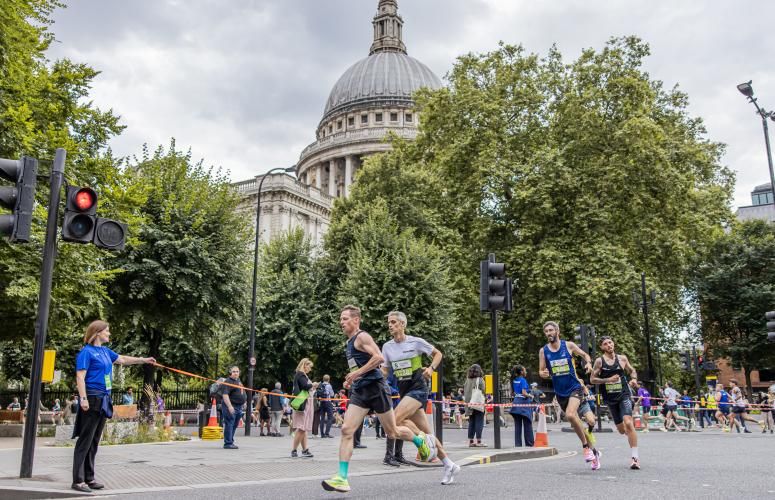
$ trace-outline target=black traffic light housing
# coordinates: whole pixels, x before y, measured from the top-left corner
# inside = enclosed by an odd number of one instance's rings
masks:
[[[62,239],[65,241],[84,244],[92,243],[97,247],[109,250],[122,250],[125,245],[127,230],[127,225],[121,222],[96,216],[98,201],[97,193],[89,187],[75,187],[67,186],[66,191],[66,204],[62,228]]]
[[[765,313],[765,317],[767,321],[766,325],[767,327],[768,342],[775,342],[775,311],[770,311]]]
[[[682,369],[688,371],[692,370],[691,356],[689,351],[681,351],[679,354],[679,358],[680,364]]]
[[[66,189],[66,204],[62,228],[62,239],[65,241],[79,243],[83,244],[92,243],[94,236],[94,231],[96,224],[96,213],[98,198],[96,193],[93,189],[86,187],[74,187],[68,186]]]
[[[482,312],[491,311],[498,311],[511,312],[513,308],[512,295],[512,280],[506,277],[505,263],[496,263],[494,254],[490,254],[489,259],[480,263],[480,309]]]
[[[35,191],[37,180],[38,160],[25,156],[18,160],[6,159],[0,159],[0,177],[14,183],[14,187],[6,186],[0,187],[0,205],[11,210],[13,214],[6,214],[0,215],[0,235],[9,237],[10,242],[29,242],[30,238],[33,211],[35,199]]]
[[[580,346],[582,350],[589,354],[590,356],[594,356],[595,352],[595,329],[593,325],[581,324],[574,328],[576,333],[575,338],[576,343]]]

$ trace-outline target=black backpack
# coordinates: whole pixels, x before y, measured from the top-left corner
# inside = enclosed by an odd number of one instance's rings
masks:
[[[222,377],[214,383],[210,385],[209,392],[209,396],[210,400],[214,399],[216,400],[216,404],[220,404],[222,401],[223,389],[226,387],[222,384],[226,379]]]

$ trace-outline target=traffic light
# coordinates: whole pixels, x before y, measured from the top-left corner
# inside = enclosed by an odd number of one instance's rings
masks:
[[[66,205],[62,229],[62,239],[65,241],[85,244],[92,243],[94,236],[94,231],[96,224],[97,194],[93,189],[86,187],[72,187],[68,186],[66,189]]]
[[[775,311],[766,312],[765,317],[767,321],[766,325],[768,333],[768,342],[775,342]]]
[[[585,352],[590,353],[590,326],[582,324],[575,327],[575,331],[576,333],[575,338],[576,342],[581,348]]]
[[[11,210],[13,214],[6,214],[0,215],[0,235],[8,236],[11,242],[29,242],[30,236],[37,178],[38,160],[28,157],[23,157],[19,160],[0,159],[0,177],[14,183],[14,187],[4,186],[0,187],[0,205]]]
[[[505,272],[505,264],[495,262],[494,254],[490,254],[490,260],[485,261],[481,261],[480,270],[480,311],[499,311],[509,312],[513,309],[512,298],[512,283],[511,279],[506,277]]]
[[[692,371],[691,358],[689,351],[683,351],[679,353],[679,359],[682,370]]]
[[[97,247],[112,250],[122,250],[125,245],[127,225],[114,220],[98,217],[96,214],[98,202],[98,197],[95,191],[88,187],[67,187],[66,194],[66,205],[62,228],[62,239],[65,241],[85,244],[92,243]]]
[[[698,369],[704,369],[705,364],[704,363],[704,358],[702,354],[699,354],[697,357],[697,365]]]

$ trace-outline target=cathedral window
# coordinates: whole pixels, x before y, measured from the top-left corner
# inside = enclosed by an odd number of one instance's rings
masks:
[[[379,112],[380,113],[375,113],[375,121],[378,123],[382,123],[383,121],[383,113]]]
[[[338,120],[337,123],[337,130],[341,130],[343,125],[342,120]]]
[[[405,121],[410,123],[413,122],[413,116],[411,113],[407,113],[405,116]]]
[[[348,120],[348,127],[354,127],[355,121],[354,117],[349,117]]]
[[[398,113],[390,113],[390,121],[393,122],[397,122],[398,120]]]
[[[362,114],[361,117],[361,124],[364,125],[368,124],[368,114]]]

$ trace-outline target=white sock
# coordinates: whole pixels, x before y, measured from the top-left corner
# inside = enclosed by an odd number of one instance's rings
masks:
[[[443,465],[447,468],[451,468],[454,464],[449,457],[450,456],[445,456],[442,460]]]
[[[638,449],[637,447],[633,447],[631,448],[632,458],[639,458],[638,453]]]

